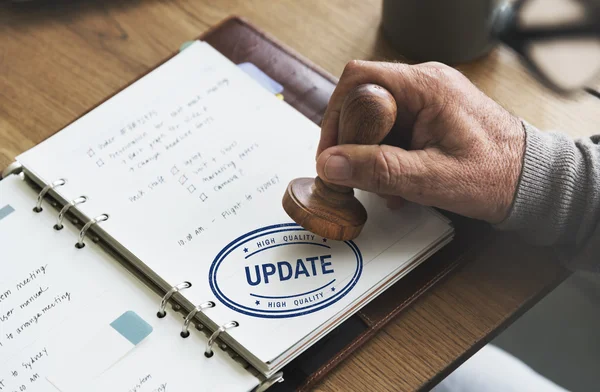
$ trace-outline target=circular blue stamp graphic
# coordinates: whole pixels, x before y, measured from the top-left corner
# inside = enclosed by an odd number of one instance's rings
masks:
[[[363,267],[362,255],[356,244],[351,241],[331,241],[307,231],[295,223],[268,226],[245,234],[229,243],[216,257],[212,263],[209,273],[209,283],[214,294],[223,304],[236,311],[247,315],[264,318],[290,318],[312,313],[331,306],[349,293],[360,279]]]

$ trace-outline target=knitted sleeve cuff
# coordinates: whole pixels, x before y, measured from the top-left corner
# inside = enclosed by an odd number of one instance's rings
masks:
[[[530,241],[540,245],[555,245],[575,240],[577,225],[585,211],[587,188],[588,184],[581,176],[585,170],[585,163],[575,144],[567,135],[540,131],[523,120],[526,137],[523,165],[514,200],[508,217],[502,222],[494,226],[498,229],[517,231]]]

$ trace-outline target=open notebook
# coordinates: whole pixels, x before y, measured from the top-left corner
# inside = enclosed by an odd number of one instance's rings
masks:
[[[273,376],[293,359],[450,241],[454,233],[449,221],[432,209],[410,204],[398,211],[389,211],[377,196],[357,191],[370,216],[359,238],[341,243],[316,236],[293,223],[281,206],[281,198],[290,179],[316,175],[314,155],[319,138],[319,127],[275,95],[205,42],[196,41],[177,55],[45,141],[16,158],[26,177],[40,186],[84,226],[78,232],[65,220],[63,230],[52,229],[59,217],[49,209],[33,212],[35,192],[17,183],[17,178],[2,184],[0,206],[12,203],[30,207],[21,212],[30,223],[11,242],[2,237],[1,255],[8,250],[24,260],[42,260],[43,256],[21,256],[18,251],[34,233],[44,239],[47,250],[37,249],[59,264],[75,263],[78,269],[60,274],[62,280],[73,283],[88,279],[95,284],[81,286],[91,292],[72,312],[104,305],[97,293],[103,290],[119,305],[113,313],[98,314],[104,324],[129,309],[155,330],[123,356],[117,367],[94,378],[96,384],[109,387],[146,361],[152,366],[152,350],[171,350],[167,355],[180,356],[174,375],[204,366],[199,364],[215,359],[214,377],[231,372],[231,382],[244,391],[254,387],[242,371],[226,369],[237,365],[192,329],[182,331],[183,319],[167,307],[165,318],[156,317],[161,298],[148,293],[123,270],[118,270],[93,242],[97,239],[124,258],[135,275],[153,284],[186,312],[211,337],[224,344],[251,365],[261,378]],[[15,348],[8,355],[0,350],[1,362],[29,352]],[[11,233],[14,229],[7,219],[0,220],[0,228]],[[17,305],[2,300],[0,312]],[[161,371],[175,367],[163,359]],[[65,352],[80,343],[60,345]],[[83,267],[89,258],[99,267]],[[63,322],[74,315],[64,309]],[[31,341],[45,338],[32,332]],[[10,262],[2,256],[2,269]],[[117,299],[124,294],[130,303]],[[6,343],[3,331],[0,344]]]

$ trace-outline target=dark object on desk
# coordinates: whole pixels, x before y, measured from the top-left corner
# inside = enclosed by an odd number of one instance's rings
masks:
[[[340,241],[352,240],[359,235],[367,219],[367,212],[359,200],[355,198],[353,188],[328,183],[317,176],[315,179],[307,178],[298,178],[290,182],[284,194],[282,202],[284,209],[293,220],[307,230],[325,238]],[[396,103],[393,97],[388,91],[377,85],[367,84],[359,86],[349,93],[341,109],[338,132],[338,145],[345,144],[378,144],[382,142],[392,128],[395,122],[397,111]]]
[[[485,55],[494,45],[491,38],[495,13],[500,2],[495,0],[384,0],[382,11],[382,28],[384,35],[394,48],[404,56],[414,61],[438,61],[450,64],[463,63]]]
[[[440,2],[436,0],[384,0],[381,27],[386,38],[402,55],[413,61],[438,61],[453,65],[468,62],[484,55],[497,45],[503,44],[515,51],[532,74],[545,86],[561,94],[568,94],[585,90],[597,96],[595,91],[589,87],[600,74],[600,3],[596,0],[449,0]]]
[[[589,87],[600,75],[600,3],[596,0],[517,0],[513,5],[502,8],[498,15],[492,38],[514,50],[520,57],[523,62],[539,81],[547,87],[561,94],[569,94],[582,90],[590,91]]]

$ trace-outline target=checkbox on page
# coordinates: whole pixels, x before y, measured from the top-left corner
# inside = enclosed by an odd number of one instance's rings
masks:
[[[204,202],[208,198],[205,193],[202,193],[199,197],[202,202]]]
[[[187,188],[190,193],[194,193],[196,189],[194,185],[193,184],[191,185],[187,187],[189,188]]]
[[[170,171],[172,175],[174,175],[178,173],[179,171],[179,169],[175,166],[173,166]]]
[[[183,175],[179,178],[180,185],[181,183],[182,185],[186,183],[188,179],[187,176]]]
[[[104,161],[102,159],[98,159],[96,162],[96,163],[98,167],[102,167],[104,165]]]

